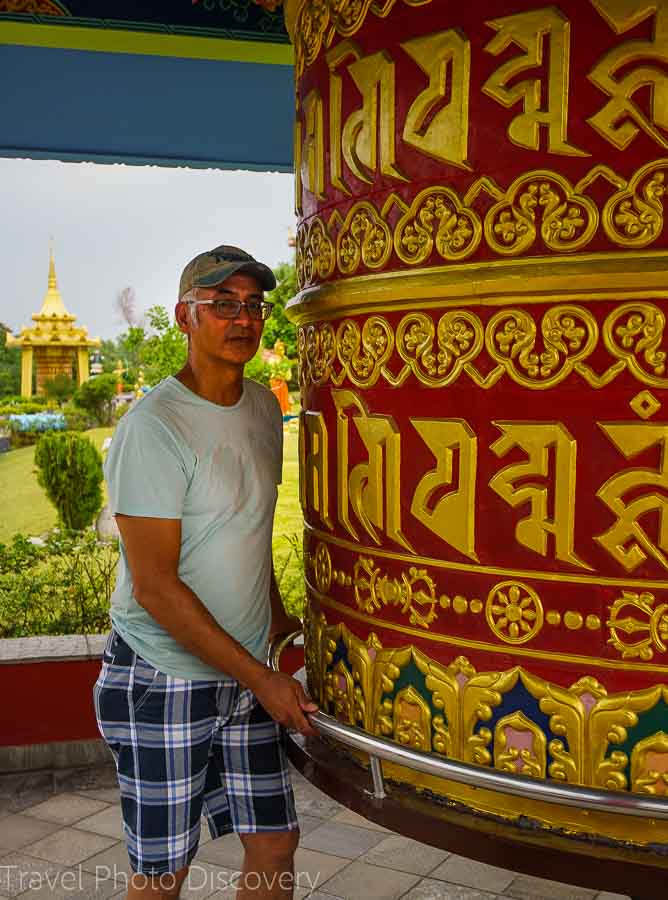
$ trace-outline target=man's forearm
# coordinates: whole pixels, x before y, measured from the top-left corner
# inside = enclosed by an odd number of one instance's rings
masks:
[[[219,624],[192,590],[182,581],[175,576],[161,580],[154,586],[138,589],[135,584],[135,596],[139,604],[182,646],[211,667],[234,678],[243,685],[254,691],[258,682],[268,674],[269,670],[259,662],[228,633]]]

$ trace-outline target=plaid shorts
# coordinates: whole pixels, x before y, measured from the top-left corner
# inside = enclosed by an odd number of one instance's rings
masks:
[[[101,671],[93,691],[99,729],[115,757],[119,778],[123,823],[132,870],[148,874],[173,873],[190,863],[199,845],[201,814],[206,815],[213,838],[233,831],[239,833],[297,830],[298,826],[281,729],[257,701],[252,693],[230,677],[219,680],[187,680],[165,675],[135,654],[120,636],[112,630],[104,652]]]

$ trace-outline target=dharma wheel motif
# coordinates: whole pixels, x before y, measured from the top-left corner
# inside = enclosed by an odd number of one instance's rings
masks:
[[[296,176],[298,294],[290,309],[299,331],[301,404],[300,456],[308,607],[306,654],[310,688],[324,710],[364,730],[431,753],[533,778],[618,791],[665,794],[668,786],[668,460],[666,299],[668,138],[668,7],[631,0],[561,0],[550,6],[526,0],[483,0],[465,5],[425,0],[288,0],[285,11],[297,59]],[[512,821],[525,814],[561,831],[639,844],[668,845],[666,823],[581,813],[470,789],[386,765],[390,775]]]

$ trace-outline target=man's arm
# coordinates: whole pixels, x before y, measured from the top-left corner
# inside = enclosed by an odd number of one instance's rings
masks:
[[[178,643],[210,666],[234,678],[252,691],[269,714],[282,725],[308,735],[316,734],[303,713],[317,711],[317,705],[306,696],[300,683],[284,673],[276,673],[259,662],[219,625],[197,596],[178,576],[181,539],[181,519],[150,518],[116,514],[116,518],[131,572],[136,600]]]

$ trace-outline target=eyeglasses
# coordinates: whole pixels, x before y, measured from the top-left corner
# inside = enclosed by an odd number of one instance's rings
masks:
[[[274,304],[266,301],[253,301],[248,303],[237,300],[217,299],[211,299],[209,300],[189,300],[187,302],[199,305],[207,305],[211,306],[212,311],[215,316],[220,319],[235,319],[239,317],[242,308],[245,309],[250,319],[264,321],[268,319],[272,312]]]

